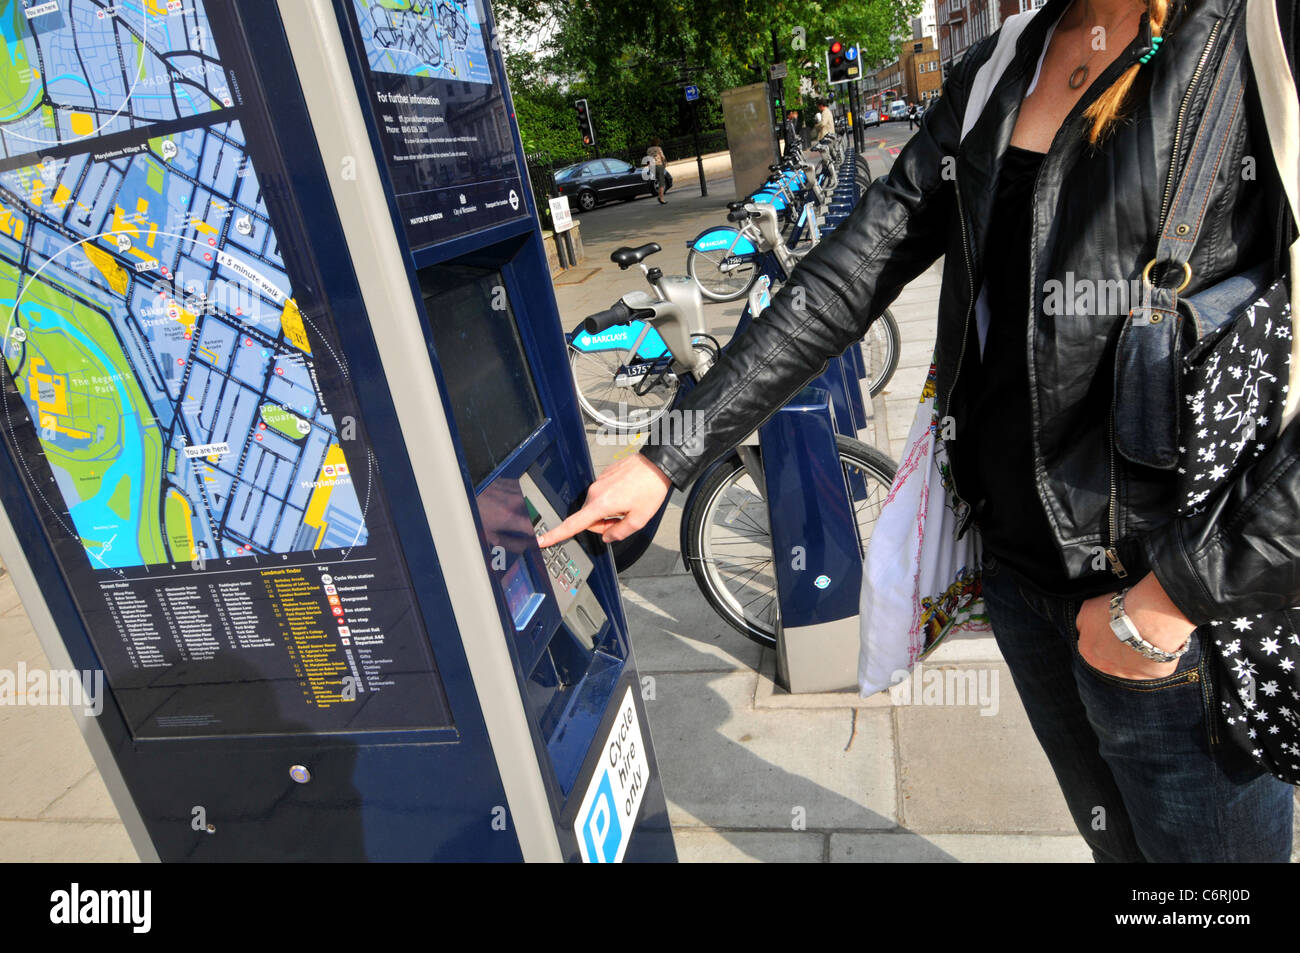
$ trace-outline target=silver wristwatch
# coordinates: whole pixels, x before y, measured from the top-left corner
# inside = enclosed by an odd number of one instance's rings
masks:
[[[1190,636],[1179,649],[1171,653],[1163,650],[1143,639],[1132,620],[1127,614],[1124,607],[1124,600],[1129,590],[1125,589],[1115,594],[1110,601],[1109,625],[1118,639],[1150,660],[1165,663],[1175,661],[1187,652],[1190,644]]]

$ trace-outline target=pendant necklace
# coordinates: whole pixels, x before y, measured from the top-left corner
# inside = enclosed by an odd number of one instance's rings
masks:
[[[1071,89],[1079,89],[1087,80],[1090,62],[1099,50],[1094,49],[1089,57],[1072,71],[1068,78],[1068,84]],[[1106,30],[1107,34],[1122,23],[1138,9],[1134,7],[1118,21]]]

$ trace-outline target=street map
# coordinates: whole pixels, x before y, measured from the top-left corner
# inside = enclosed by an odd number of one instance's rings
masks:
[[[492,79],[482,32],[482,19],[476,0],[467,0],[463,3],[452,0],[353,0],[371,71],[490,84]]]
[[[53,484],[35,479],[33,459],[20,459],[30,483],[69,533],[80,538],[94,570],[361,546],[368,540],[364,504],[357,498],[339,424],[323,405],[316,379],[316,362],[346,376],[337,354],[298,307],[201,0],[27,0],[3,4],[7,62],[0,63],[0,331],[5,367],[36,429]],[[0,423],[11,437],[24,425],[6,400]],[[378,5],[415,11],[416,3]]]

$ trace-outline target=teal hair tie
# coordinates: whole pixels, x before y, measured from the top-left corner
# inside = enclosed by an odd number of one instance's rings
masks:
[[[1139,63],[1146,65],[1159,51],[1165,37],[1157,35],[1152,37],[1152,49],[1150,50],[1139,59]]]

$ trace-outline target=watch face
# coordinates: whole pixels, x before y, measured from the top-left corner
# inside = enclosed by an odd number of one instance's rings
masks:
[[[1119,618],[1110,620],[1110,627],[1115,634],[1121,641],[1128,642],[1137,634],[1136,630],[1131,621],[1125,615]]]

